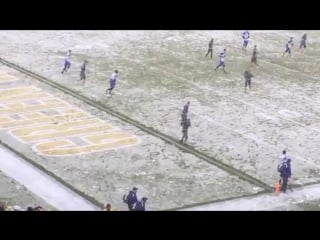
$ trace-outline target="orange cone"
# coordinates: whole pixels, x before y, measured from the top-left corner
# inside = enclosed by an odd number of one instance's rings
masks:
[[[278,196],[279,195],[281,188],[281,180],[278,180],[280,181],[276,182],[274,189],[275,189],[275,192]]]

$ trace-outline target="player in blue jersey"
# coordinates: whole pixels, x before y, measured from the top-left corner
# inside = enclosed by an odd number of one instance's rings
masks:
[[[63,73],[68,71],[68,70],[71,66],[71,52],[72,52],[70,49],[67,53],[66,57],[65,58],[63,71],[62,69],[61,73],[63,74]]]

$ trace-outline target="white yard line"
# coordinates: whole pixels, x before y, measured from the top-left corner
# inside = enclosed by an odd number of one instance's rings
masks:
[[[274,114],[270,114],[268,111],[263,108],[262,108],[238,98],[229,96],[225,96],[225,97],[239,102],[255,109],[259,111],[264,113],[272,119],[281,119],[285,121],[294,123],[295,124],[306,128],[316,132],[320,132],[320,129],[310,127],[304,124],[285,117],[283,116],[278,116]],[[271,144],[265,143],[264,141],[256,139],[241,132],[235,129],[226,126],[220,123],[218,123],[209,117],[200,115],[201,114],[195,114],[201,117],[199,118],[205,119],[217,125],[229,130],[237,133],[247,138],[255,141],[258,143],[268,145],[273,145]],[[292,157],[295,157],[295,159],[303,161],[308,163],[320,169],[320,165],[314,163],[300,156],[291,154]],[[206,86],[202,86],[196,83],[190,82],[191,84],[192,85],[203,90],[212,91],[211,87]]]
[[[320,129],[312,127],[310,127],[307,125],[297,121],[284,117],[282,113],[278,113],[283,116],[274,115],[276,114],[269,114],[271,113],[267,110],[261,107],[259,107],[254,104],[250,103],[238,98],[229,96],[224,96],[222,97],[228,98],[241,103],[248,106],[265,113],[269,115],[271,119],[275,118],[277,119],[281,119],[288,122],[291,122],[297,125],[304,127],[313,131],[318,132],[320,133]],[[196,83],[192,83],[190,84],[202,90],[212,91],[212,88],[211,88],[207,86],[200,86],[200,85]],[[302,116],[305,115],[298,112],[296,112]]]
[[[257,106],[253,104],[247,102],[243,100],[234,97],[226,96],[229,98],[242,103],[246,105],[254,108],[265,113],[267,113],[271,116],[275,117],[276,118],[281,119],[286,121],[291,122],[295,124],[309,129],[313,131],[320,132],[320,130],[316,128],[310,127],[304,124],[293,120],[285,117],[283,116],[276,116],[273,114],[268,113],[269,112],[265,109]],[[297,112],[298,114],[302,115],[304,114],[300,114],[302,113]],[[282,115],[284,114],[279,113]]]
[[[267,110],[261,107],[259,107],[255,105],[238,98],[229,96],[224,96],[222,97],[228,98],[241,103],[248,106],[260,111],[266,113],[272,118],[281,119],[288,122],[291,122],[297,125],[304,127],[313,131],[318,132],[320,133],[320,129],[316,128],[310,127],[300,122],[287,118],[283,116],[278,116],[274,114],[269,114],[271,113]],[[212,88],[211,88],[207,86],[200,86],[200,85],[196,83],[190,82],[190,84],[202,90],[212,91]],[[304,115],[298,112],[297,112],[298,114],[302,115]],[[278,113],[281,115],[284,115],[280,113]],[[187,80],[186,78],[185,80]]]
[[[94,205],[60,183],[56,180],[49,176],[44,173],[24,160],[22,158],[11,152],[2,146],[0,146],[0,168],[4,173],[6,175],[14,179],[23,185],[35,194],[57,209],[60,210],[70,211],[74,210],[83,211],[89,211],[98,210],[98,207]]]
[[[193,113],[201,118],[213,123],[215,125],[223,128],[241,135],[246,138],[254,141],[262,145],[272,146],[276,146],[274,144],[266,143],[265,141],[257,139],[251,136],[249,136],[235,129],[224,125],[207,116],[203,116],[199,114],[195,113]],[[294,154],[291,154],[289,155],[295,158],[295,160],[299,160],[307,163],[316,167],[320,169],[320,165],[314,163],[298,155]]]
[[[183,209],[179,211],[244,211],[252,211],[281,209],[284,210],[291,206],[295,203],[300,203],[320,199],[320,184],[316,184],[308,186],[299,188],[293,190],[295,191],[291,193],[289,189],[286,194],[282,193],[278,195],[274,193],[269,193],[256,196],[247,197],[209,204],[188,208]]]

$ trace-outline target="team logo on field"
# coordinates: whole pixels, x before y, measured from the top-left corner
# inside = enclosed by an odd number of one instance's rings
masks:
[[[133,146],[139,143],[140,139],[136,136],[122,131],[115,127],[59,99],[35,87],[23,86],[22,87],[12,88],[0,89],[0,129],[8,129],[8,133],[19,141],[27,144],[31,143],[33,151],[42,155],[61,156],[97,152]]]

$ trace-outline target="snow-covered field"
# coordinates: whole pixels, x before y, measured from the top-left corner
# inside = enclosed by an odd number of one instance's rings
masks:
[[[190,111],[192,124],[189,134],[190,144],[210,155],[273,186],[278,177],[276,170],[278,157],[283,149],[287,149],[293,161],[293,184],[300,185],[320,182],[318,154],[320,103],[318,77],[319,73],[320,31],[308,31],[308,47],[304,53],[298,53],[299,40],[304,31],[251,31],[252,42],[250,42],[247,55],[241,51],[240,31],[0,31],[0,56],[52,79],[114,108],[130,117],[171,136],[179,138],[181,132],[179,124],[180,112],[186,101],[191,101]],[[58,96],[119,126],[133,132],[142,138],[142,144],[134,148],[110,153],[98,153],[77,158],[60,160],[35,156],[31,149],[8,138],[4,131],[0,133],[1,138],[20,148],[50,170],[55,171],[66,180],[101,201],[121,201],[122,193],[133,185],[139,185],[144,194],[150,196],[150,209],[163,209],[255,192],[259,190],[196,158],[117,120],[90,108],[75,100],[60,93],[53,93]],[[255,43],[258,47],[260,68],[253,68],[253,88],[245,94],[244,89],[243,71],[249,66],[252,48]],[[114,96],[110,97],[104,94],[110,74],[117,68],[120,72]],[[225,48],[227,49],[226,65],[227,75],[220,70],[215,72],[214,68],[217,63],[217,54]],[[64,55],[69,48],[73,53],[71,70],[66,74],[61,74]],[[88,78],[84,86],[78,81],[80,66],[84,59],[88,59]],[[281,57],[286,42],[290,36],[294,37],[295,43],[292,57]],[[204,57],[211,36],[215,39],[213,60]],[[22,76],[21,78],[31,84],[37,83]],[[230,179],[237,182],[236,188]],[[51,92],[46,86],[39,85]],[[221,182],[226,185],[218,187]],[[89,172],[86,176],[83,172]],[[86,181],[82,181],[85,175]]]

